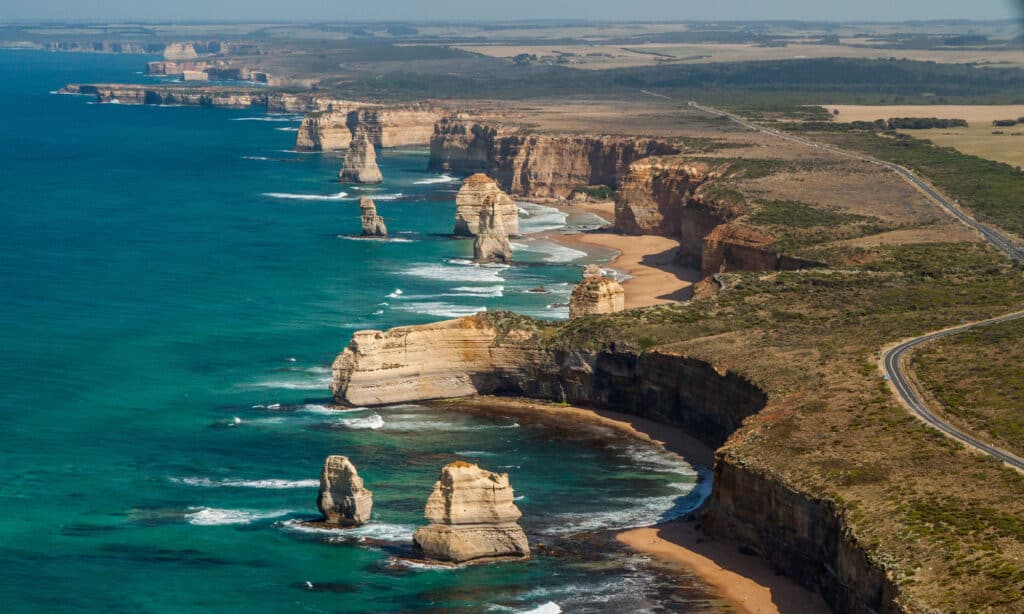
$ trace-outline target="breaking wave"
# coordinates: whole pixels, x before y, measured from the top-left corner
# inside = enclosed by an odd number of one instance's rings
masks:
[[[414,181],[414,184],[419,185],[428,185],[441,184],[454,183],[459,181],[459,179],[448,174],[444,174],[440,176]]]
[[[315,479],[294,480],[280,479],[247,480],[235,479],[213,479],[201,477],[170,477],[171,482],[190,486],[210,488],[223,487],[269,489],[316,488],[319,484],[319,480]]]
[[[188,509],[195,510],[185,514],[185,518],[190,524],[200,526],[208,526],[242,524],[248,524],[254,521],[275,518],[290,514],[291,510],[262,511],[211,508],[209,507],[195,507]]]
[[[348,199],[348,193],[343,191],[335,194],[327,195],[302,194],[290,193],[279,193],[275,192],[267,193],[262,193],[263,196],[276,199],[287,200],[320,201],[340,201]]]

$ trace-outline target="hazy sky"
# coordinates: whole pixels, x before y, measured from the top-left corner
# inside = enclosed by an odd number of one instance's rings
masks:
[[[30,0],[0,0],[0,21],[26,19],[92,19],[201,20],[208,19],[245,21],[269,19],[303,21],[384,20],[457,20],[571,18],[596,20],[619,19],[646,21],[691,19],[710,20],[800,19],[807,20],[888,20],[961,18],[992,19],[1019,17],[1023,0],[815,0],[437,0]]]

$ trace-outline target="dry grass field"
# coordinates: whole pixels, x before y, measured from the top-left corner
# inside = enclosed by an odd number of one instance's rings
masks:
[[[946,105],[926,106],[912,105],[890,106],[852,105],[831,105],[824,107],[831,113],[838,109],[839,114],[836,118],[839,122],[870,121],[900,117],[932,117],[944,119],[965,119],[970,126],[963,128],[940,128],[924,130],[902,130],[901,132],[917,138],[930,140],[938,146],[952,147],[964,153],[1016,166],[1024,166],[1024,124],[1008,127],[996,127],[991,124],[994,120],[1016,119],[1024,117],[1024,105]]]
[[[523,53],[552,58],[561,54],[570,54],[569,66],[582,69],[599,69],[651,65],[666,63],[693,63],[769,61],[816,58],[856,58],[869,59],[892,58],[953,64],[978,63],[1006,66],[1024,66],[1024,49],[1006,50],[959,48],[945,49],[902,49],[879,47],[793,43],[783,47],[765,47],[753,44],[699,44],[679,43],[668,44],[651,43],[622,46],[601,44],[585,45],[546,44],[494,45],[481,44],[459,45],[459,49],[492,57],[509,59]],[[859,45],[863,39],[855,39]]]

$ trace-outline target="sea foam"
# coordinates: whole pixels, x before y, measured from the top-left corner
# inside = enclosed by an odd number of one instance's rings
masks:
[[[276,199],[285,200],[320,201],[340,201],[348,199],[348,193],[343,191],[335,194],[325,195],[286,193],[273,192],[267,193],[262,193],[263,196]]]
[[[242,524],[248,524],[254,521],[275,518],[291,513],[291,510],[261,511],[211,508],[207,507],[188,508],[193,511],[185,514],[185,518],[190,524],[200,526],[208,526]]]

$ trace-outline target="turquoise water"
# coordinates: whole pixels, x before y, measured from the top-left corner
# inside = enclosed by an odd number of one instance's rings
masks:
[[[425,150],[383,151],[379,159],[387,182],[372,192],[393,236],[389,241],[358,240],[358,191],[335,182],[337,156],[291,153],[298,116],[265,117],[253,112],[90,104],[90,98],[50,94],[66,82],[141,81],[144,58],[0,51],[0,220],[0,377],[0,602],[5,610],[190,611],[526,611],[555,604],[567,611],[704,610],[716,608],[697,584],[665,573],[614,545],[609,529],[645,524],[679,513],[696,500],[694,472],[671,456],[609,434],[438,411],[415,405],[340,412],[328,410],[328,366],[355,330],[425,322],[487,309],[505,308],[558,319],[586,256],[527,235],[517,242],[516,267],[471,266],[469,242],[450,239],[457,182],[425,172]],[[532,544],[548,545],[532,561],[453,570],[420,569],[399,564],[440,467],[459,457],[511,475]],[[351,456],[376,496],[373,523],[346,534],[303,531],[296,521],[315,517],[316,479],[326,454]],[[595,219],[568,219],[549,208],[524,205],[524,231],[594,223]],[[549,294],[526,292],[542,284]]]

